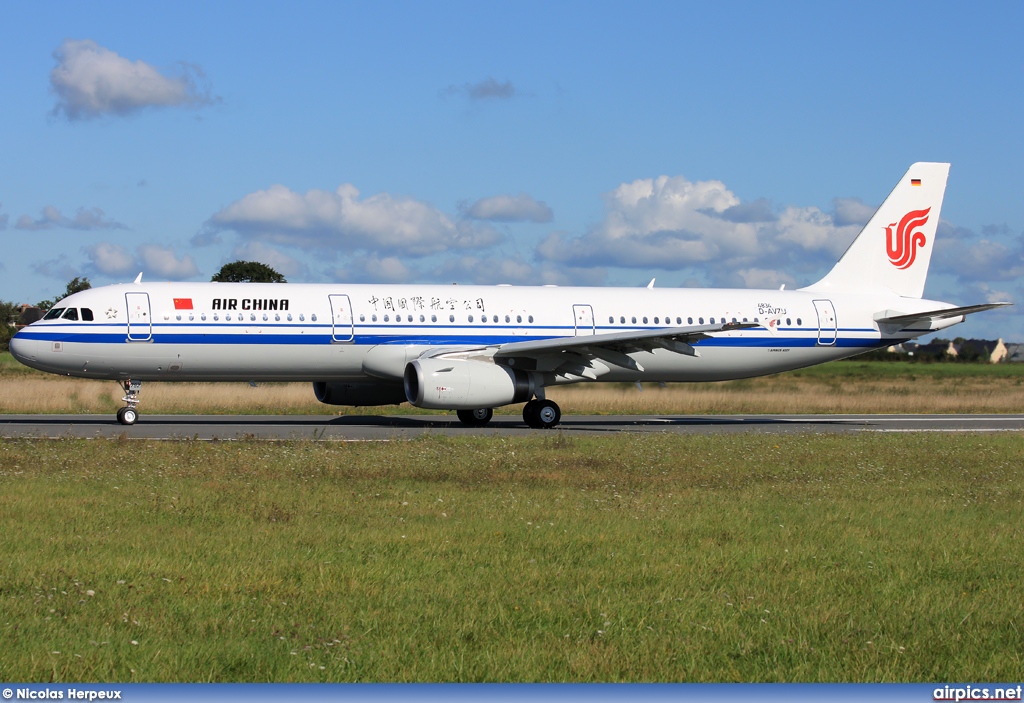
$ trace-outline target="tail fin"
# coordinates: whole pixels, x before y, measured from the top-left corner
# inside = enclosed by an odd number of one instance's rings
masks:
[[[921,162],[911,167],[871,218],[829,274],[806,289],[813,291],[852,291],[885,290],[906,297],[920,298],[923,294],[950,164]]]

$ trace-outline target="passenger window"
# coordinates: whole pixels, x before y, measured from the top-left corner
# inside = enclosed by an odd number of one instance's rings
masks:
[[[48,320],[57,319],[61,317],[65,310],[65,308],[53,308],[44,316],[43,320]]]
[[[227,321],[231,321],[232,317],[230,313],[228,313],[227,315],[226,313],[225,320]]]
[[[311,314],[311,318],[310,318],[313,322],[317,321],[317,317],[315,313],[313,314]]]
[[[275,318],[274,316],[275,321],[280,321],[280,316],[279,314],[275,314]],[[205,315],[204,318],[205,320]]]
[[[704,319],[703,317],[699,317],[698,320],[698,324],[703,325],[704,323]]]
[[[375,314],[374,313],[371,317],[371,321],[373,322],[377,322],[377,315]]]
[[[455,317],[454,315],[450,315],[449,317],[449,321],[452,323],[456,322],[455,321]]]
[[[62,317],[62,319],[73,321],[78,321],[78,312],[76,308],[67,308],[65,312]]]
[[[631,318],[631,323],[636,325],[637,319],[635,316]]]
[[[287,321],[291,322],[293,319],[291,314],[290,312],[287,316]]]
[[[643,323],[646,324],[648,323],[648,319],[645,315],[645,317],[643,317]]]
[[[389,315],[385,314],[383,318],[384,323],[385,322],[390,322]]]
[[[654,320],[654,324],[659,324],[659,317],[655,317]]]
[[[431,321],[432,323],[436,323],[437,321],[437,316],[432,314],[431,317]]]
[[[510,323],[511,319],[509,315],[506,315],[505,317],[505,321],[506,323]]]
[[[713,317],[712,316],[709,320],[709,324],[715,324],[715,318]]]
[[[268,321],[269,319],[269,318],[268,314],[264,313],[262,317],[263,317],[263,321]],[[191,315],[190,318],[191,320]]]
[[[94,321],[93,312],[88,308],[81,308],[81,316],[83,321]]]
[[[472,323],[474,320],[474,319],[473,315],[469,315],[468,318],[468,322]]]
[[[800,326],[802,325],[802,320],[801,318],[797,318],[797,325]],[[84,313],[84,310],[83,311]]]
[[[692,317],[688,317],[687,320],[687,324],[693,325],[693,319]]]
[[[528,318],[528,322],[532,324],[534,321],[534,319],[532,315],[531,314]]]
[[[206,321],[207,317],[205,313],[202,313],[201,315],[201,319],[202,321]]]
[[[620,319],[620,324],[625,324],[626,321],[624,316],[621,316]]]
[[[786,322],[787,326],[791,326],[792,325],[791,320],[790,318],[787,318]]]
[[[181,320],[181,316],[180,314],[176,314],[175,318],[178,322],[179,321]]]
[[[420,317],[420,323],[425,322],[425,316],[421,314]]]
[[[521,315],[517,315],[517,323],[522,323],[522,317]]]
[[[305,319],[304,314],[300,313],[299,317],[299,321],[304,321]]]
[[[189,313],[188,317],[189,321],[194,321],[194,315],[193,313]]]
[[[365,316],[364,314],[360,314],[359,319],[360,322],[365,322]]]

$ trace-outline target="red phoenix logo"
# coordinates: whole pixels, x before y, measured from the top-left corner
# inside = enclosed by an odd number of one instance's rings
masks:
[[[886,227],[887,241],[887,252],[890,262],[899,269],[906,269],[913,265],[916,258],[917,249],[926,243],[926,237],[922,232],[914,230],[927,223],[930,208],[908,212],[898,223],[894,223]]]

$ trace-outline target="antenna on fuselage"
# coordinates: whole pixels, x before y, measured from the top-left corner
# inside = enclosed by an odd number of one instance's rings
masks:
[[[142,282],[143,272],[140,272],[134,281],[135,284],[139,284]]]

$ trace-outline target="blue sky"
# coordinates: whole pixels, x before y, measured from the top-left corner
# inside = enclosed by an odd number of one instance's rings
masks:
[[[821,277],[912,162],[949,161],[952,167],[926,296],[961,304],[1024,299],[1024,217],[1020,205],[1024,151],[1024,7],[1019,3],[452,3],[84,3],[0,4],[7,39],[0,46],[0,239],[0,299],[30,302],[56,295],[73,275],[87,275],[95,285],[130,280],[141,270],[148,280],[206,280],[225,263],[240,258],[262,260],[297,282],[390,281],[644,285],[655,275],[660,286],[796,287]],[[978,314],[953,334],[1024,340],[1024,308]]]

